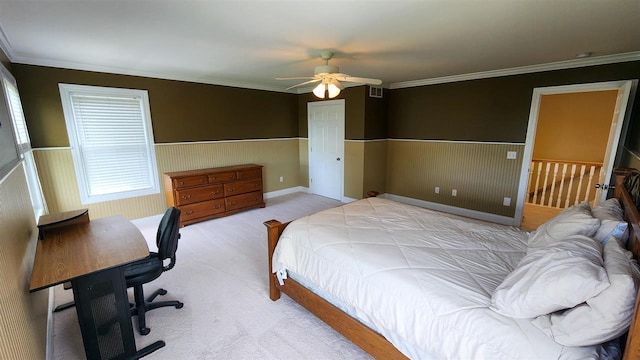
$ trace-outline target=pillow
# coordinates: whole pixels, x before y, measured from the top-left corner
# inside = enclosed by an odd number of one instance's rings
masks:
[[[597,295],[610,285],[602,261],[602,244],[584,235],[575,235],[562,241],[553,243],[528,254],[521,260],[514,271],[510,273],[496,289],[492,295],[491,302],[491,309],[503,315],[515,318],[533,318],[559,310],[573,307]]]
[[[564,239],[569,236],[576,235],[593,236],[600,226],[600,220],[592,216],[589,203],[586,201],[568,208],[538,227],[538,229],[529,235],[527,254],[531,251],[544,246]]]
[[[628,239],[628,224],[624,219],[624,212],[617,198],[611,198],[593,207],[592,212],[593,216],[601,220],[601,225],[594,235],[594,239],[604,242],[612,236],[620,240],[624,247]]]
[[[601,293],[574,308],[565,311],[538,317],[532,323],[544,332],[558,343],[567,346],[583,346],[599,344],[618,337],[624,333],[629,327],[634,309],[640,276],[635,260],[631,259],[631,253],[623,248],[617,238],[612,238],[604,245],[604,264],[611,285]]]

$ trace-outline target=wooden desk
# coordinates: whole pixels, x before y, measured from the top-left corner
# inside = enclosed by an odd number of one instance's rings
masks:
[[[136,351],[125,278],[122,266],[149,255],[147,244],[141,232],[128,220],[121,216],[115,216],[48,230],[45,238],[37,243],[30,288],[32,292],[71,280],[86,355],[88,359],[119,359],[140,357],[163,346],[164,342],[157,342],[140,351]]]
[[[55,228],[76,224],[89,222],[89,218],[88,209],[79,209],[81,210],[76,210],[59,213],[49,214],[40,216],[37,226],[39,230],[39,235],[38,237],[40,240],[44,238],[45,231]]]

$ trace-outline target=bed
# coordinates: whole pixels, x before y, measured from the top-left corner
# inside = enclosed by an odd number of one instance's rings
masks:
[[[560,359],[614,357],[619,350],[614,341],[603,344],[569,345],[549,335],[550,316],[570,316],[571,311],[559,311],[535,319],[506,316],[496,309],[495,295],[531,256],[529,234],[515,228],[440,213],[379,198],[367,198],[287,223],[272,220],[265,222],[268,232],[269,278],[270,298],[275,301],[285,293],[374,357],[382,359],[477,358],[556,358]],[[627,191],[622,184],[638,172],[619,168],[615,196],[621,204],[629,233],[627,247],[637,257],[640,246],[639,213],[631,198],[638,190],[638,182],[631,184],[634,188]],[[640,334],[633,315],[624,353],[626,358],[636,358],[640,350]],[[600,294],[606,286],[602,285],[591,297]],[[632,311],[637,300],[633,297]]]

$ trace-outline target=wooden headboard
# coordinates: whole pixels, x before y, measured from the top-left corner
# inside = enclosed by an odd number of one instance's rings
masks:
[[[640,259],[640,213],[637,206],[632,199],[631,193],[637,193],[640,189],[640,181],[632,183],[633,188],[628,190],[625,186],[625,179],[631,176],[640,175],[639,171],[635,169],[617,169],[613,171],[616,175],[615,197],[618,198],[624,210],[625,218],[629,224],[629,239],[626,247],[631,251],[636,259]],[[638,310],[640,300],[640,296],[637,296],[633,317],[630,327],[627,340],[623,359],[640,359],[640,314]]]

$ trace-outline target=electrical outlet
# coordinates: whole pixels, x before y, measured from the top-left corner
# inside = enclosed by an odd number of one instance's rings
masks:
[[[453,197],[457,196],[457,190],[456,189],[452,189],[452,196],[455,196]]]
[[[283,176],[280,176],[279,178],[279,182],[283,182]]]
[[[517,157],[517,152],[515,151],[507,151],[507,159],[516,159]]]
[[[436,194],[439,194],[440,190],[440,187],[436,186],[434,191],[435,191]]]
[[[511,204],[511,198],[509,197],[504,197],[503,201],[503,205],[506,206],[510,206]]]

